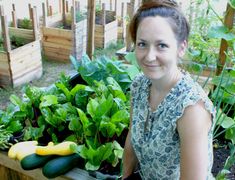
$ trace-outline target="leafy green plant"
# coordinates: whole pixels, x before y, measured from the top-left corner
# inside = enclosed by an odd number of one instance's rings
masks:
[[[24,18],[24,19],[19,21],[18,26],[18,28],[28,29],[32,29],[32,23],[30,19],[26,18]]]
[[[75,83],[71,83],[72,78],[66,76],[62,73],[59,80],[50,86],[45,88],[40,88],[28,85],[24,86],[24,97],[20,98],[14,95],[11,96],[11,103],[6,110],[0,113],[0,125],[4,125],[5,130],[9,129],[13,132],[24,132],[23,140],[38,140],[39,143],[46,144],[50,141],[57,142],[68,140],[76,142],[78,146],[73,148],[86,160],[86,170],[100,170],[101,167],[119,167],[122,156],[124,143],[129,123],[129,87],[131,80],[126,67],[121,62],[117,62],[104,57],[95,61],[90,61],[87,56],[84,56],[82,62],[73,62],[79,73],[80,80]],[[71,61],[77,61],[72,56]]]
[[[91,61],[87,55],[83,55],[80,61],[76,60],[73,56],[70,56],[70,59],[73,64],[75,68],[86,82],[87,82],[88,86],[93,84],[95,80],[98,81],[102,80],[105,82],[107,81],[107,77],[111,76],[115,79],[122,88],[125,93],[127,89],[128,89],[131,82],[131,80],[129,76],[125,66],[122,62],[113,60],[110,59],[105,56],[99,57],[95,60]]]
[[[12,48],[14,49],[18,47],[20,47],[28,43],[28,41],[21,37],[20,37],[13,35],[10,37]]]

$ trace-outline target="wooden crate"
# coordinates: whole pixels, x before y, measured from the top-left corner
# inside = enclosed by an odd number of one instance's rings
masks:
[[[42,28],[42,40],[43,52],[46,58],[49,60],[64,62],[70,62],[69,56],[72,55],[76,57],[78,59],[80,59],[83,53],[86,52],[87,30],[87,19],[85,19],[79,22],[75,22],[75,19],[72,17],[75,17],[75,8],[73,8],[77,6],[73,6],[72,8],[71,6],[71,14],[70,14],[63,12],[63,14],[58,14],[54,16],[47,17],[44,10],[43,11],[44,20],[44,24]],[[71,24],[71,29],[64,29],[57,27],[60,25],[64,26],[65,25],[65,21],[70,18]],[[45,8],[45,4],[43,8],[44,9],[46,9]]]
[[[27,171],[22,169],[20,164],[19,161],[8,158],[7,153],[2,151],[0,151],[0,179],[3,180],[11,179],[13,180],[17,179],[26,180],[47,180],[47,178],[42,174],[42,170],[40,168],[33,170]],[[84,170],[78,168],[74,168],[74,169],[62,176],[60,176],[56,178],[53,179],[55,180],[94,180],[96,179],[90,176],[89,176],[88,172]]]
[[[102,11],[97,13],[96,15],[95,34],[95,47],[98,48],[106,48],[111,43],[115,43],[117,42],[118,30],[118,22],[116,18],[116,13],[115,11],[105,10],[105,7],[103,3],[102,7]]]
[[[11,86],[15,87],[39,78],[41,77],[42,73],[42,63],[40,43],[39,40],[37,40],[23,46],[10,51],[11,52],[0,52],[0,86],[6,87],[7,86]]]
[[[14,27],[9,28],[7,25],[6,16],[1,14],[1,21],[3,29],[3,34],[5,51],[0,51],[0,86],[4,87],[9,86],[15,87],[39,78],[41,77],[42,73],[42,65],[41,48],[37,28],[35,23],[32,30],[13,28]],[[10,35],[14,35],[14,36],[23,38],[27,43],[27,44],[12,50],[10,43]],[[32,9],[34,19],[36,19],[35,15],[36,9]]]

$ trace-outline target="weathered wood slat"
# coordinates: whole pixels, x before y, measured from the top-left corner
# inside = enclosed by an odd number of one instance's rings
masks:
[[[27,71],[34,68],[35,66],[42,65],[41,60],[40,62],[41,58],[41,54],[40,56],[36,51],[36,53],[27,55],[25,58],[26,59],[21,59],[16,62],[11,63],[12,74],[13,78],[16,74],[21,74],[22,72]]]
[[[44,42],[48,42],[52,43],[61,44],[67,46],[71,46],[72,44],[72,40],[69,38],[61,38],[53,36],[44,36],[43,41]]]
[[[59,57],[60,56],[69,56],[70,55],[72,51],[70,50],[61,49],[49,47],[47,48],[46,49],[45,47],[44,52],[46,56],[50,54],[54,54]]]
[[[56,37],[69,38],[71,39],[72,37],[72,31],[70,30],[61,29],[55,28],[43,27],[42,29],[44,37],[45,36],[52,36]]]
[[[9,28],[9,33],[10,35],[14,35],[14,36],[18,37],[32,41],[34,40],[33,31],[33,30],[19,28],[9,27],[8,30]]]
[[[72,48],[70,44],[70,46],[68,45],[59,44],[50,42],[44,42],[42,43],[44,48],[43,47],[44,51],[46,48],[55,48],[59,50],[71,50]]]
[[[9,53],[11,62],[13,62],[23,58],[24,60],[25,58],[25,56],[34,52],[38,52],[36,53],[39,54],[41,53],[40,48],[40,41],[38,40],[36,41],[34,41],[30,43],[20,47],[13,50]]]

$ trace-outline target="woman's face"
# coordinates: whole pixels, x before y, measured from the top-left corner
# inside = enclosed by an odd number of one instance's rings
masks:
[[[177,62],[179,57],[183,56],[186,45],[186,43],[179,44],[176,39],[175,35],[167,19],[159,16],[154,17],[147,17],[142,20],[139,25],[137,30],[136,41],[136,47],[135,51],[137,60],[140,67],[145,75],[151,79],[159,79],[164,77],[177,71]]]

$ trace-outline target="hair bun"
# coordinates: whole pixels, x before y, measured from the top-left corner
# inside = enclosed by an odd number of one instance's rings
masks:
[[[143,5],[150,4],[158,4],[160,6],[165,6],[174,8],[178,8],[179,7],[178,3],[174,0],[146,0],[148,1],[143,1]]]

